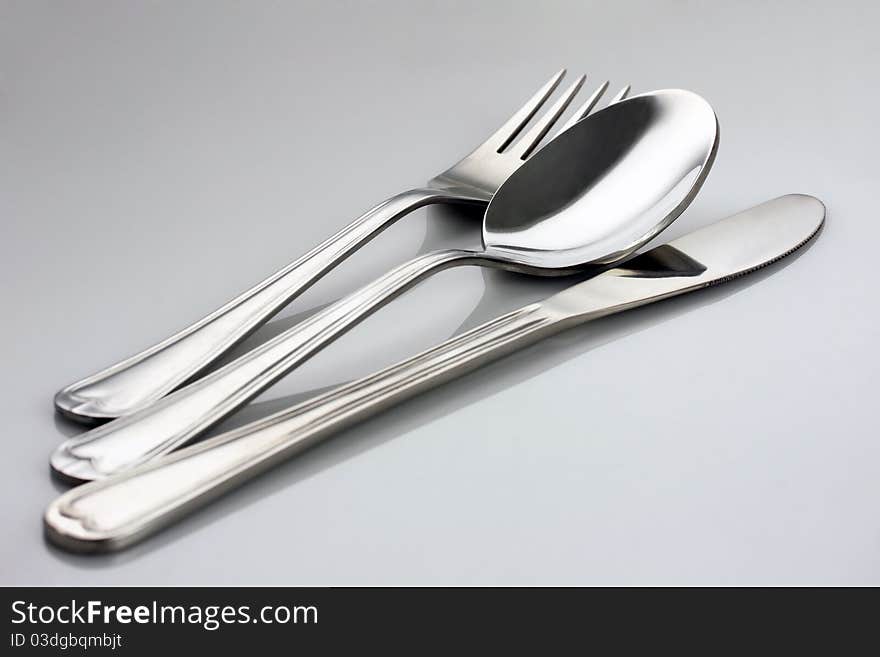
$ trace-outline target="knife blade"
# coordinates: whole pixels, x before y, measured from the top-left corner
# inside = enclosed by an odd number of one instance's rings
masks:
[[[577,323],[704,287],[721,283],[756,270],[784,257],[804,245],[819,231],[825,219],[826,209],[823,203],[815,197],[799,194],[791,194],[771,200],[695,231],[629,259],[624,264],[564,290],[543,302],[547,306],[555,308]]]
[[[513,311],[398,364],[315,397],[289,409],[157,459],[126,472],[73,489],[51,503],[43,516],[48,539],[67,549],[88,553],[120,549],[154,532],[268,468],[349,425],[531,343],[575,324],[736,278],[778,260],[807,243],[822,227],[826,209],[818,199],[803,195],[789,195],[774,199],[632,258],[624,264],[571,287],[539,303]]]

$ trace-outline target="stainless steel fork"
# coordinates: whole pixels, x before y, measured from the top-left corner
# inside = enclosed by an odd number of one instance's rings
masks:
[[[55,406],[62,413],[74,419],[90,422],[128,415],[147,406],[203,373],[207,367],[366,242],[399,219],[418,208],[432,203],[488,203],[501,184],[533,153],[583,85],[586,76],[579,77],[521,138],[517,137],[553,93],[565,74],[564,68],[546,82],[511,118],[471,153],[422,187],[400,193],[380,203],[303,256],[202,319],[152,347],[62,389],[55,397]],[[604,81],[558,132],[563,131],[588,114],[607,89],[608,83]],[[611,102],[624,98],[630,87],[624,87]]]

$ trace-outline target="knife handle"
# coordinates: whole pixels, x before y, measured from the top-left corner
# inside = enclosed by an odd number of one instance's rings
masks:
[[[207,316],[158,344],[68,386],[55,395],[55,406],[61,413],[78,421],[93,422],[128,415],[149,405],[199,375],[222,355],[242,340],[349,255],[385,228],[415,209],[431,203],[461,201],[460,195],[422,187],[398,194],[374,207],[303,256]]]
[[[313,445],[337,431],[430,388],[461,375],[565,327],[566,315],[541,304],[530,305],[498,318],[387,369],[335,389],[282,412],[160,458],[129,471],[75,488],[56,499],[43,516],[48,537],[55,543],[78,552],[111,551],[135,542],[285,459]]]

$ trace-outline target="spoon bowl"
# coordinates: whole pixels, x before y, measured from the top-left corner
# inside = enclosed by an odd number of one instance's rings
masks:
[[[718,121],[710,105],[699,95],[683,90],[662,90],[632,97],[593,114],[541,149],[501,186],[485,212],[482,234],[485,255],[511,268],[548,274],[562,273],[586,266],[610,264],[628,256],[657,235],[685,210],[700,189],[714,161],[719,141]]]

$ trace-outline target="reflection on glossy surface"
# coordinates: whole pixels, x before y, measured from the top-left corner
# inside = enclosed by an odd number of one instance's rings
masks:
[[[518,309],[378,373],[334,389],[291,408],[117,476],[74,489],[51,503],[44,518],[50,539],[69,550],[102,551],[119,549],[149,534],[280,461],[308,447],[336,431],[414,395],[564,329],[603,316],[718,283],[749,273],[793,252],[816,234],[824,221],[825,207],[817,199],[799,194],[778,198],[649,251],[623,266],[576,285],[544,301]]]
[[[621,276],[647,278],[679,276],[696,276],[705,272],[706,268],[703,264],[695,260],[687,254],[669,244],[665,244],[630,259],[622,266],[617,269]]]
[[[614,104],[574,125],[537,154],[498,191],[484,218],[486,251],[447,250],[425,254],[401,266],[224,367],[137,412],[63,443],[51,456],[52,470],[63,478],[77,482],[97,479],[121,472],[182,446],[232,413],[346,331],[426,276],[452,266],[472,264],[560,274],[573,271],[571,257],[594,258],[577,263],[584,266],[602,264],[634,251],[676,218],[693,199],[714,159],[718,138],[717,123],[709,104],[691,92],[675,90],[655,92]],[[518,199],[541,196],[546,200],[528,202],[535,219],[519,214],[516,224],[536,240],[535,249],[512,252],[492,246],[489,237],[500,213]],[[560,254],[540,249],[539,227],[560,244]],[[588,215],[589,208],[612,207],[616,196],[621,207],[607,218]],[[666,126],[681,138],[667,143],[654,124]],[[632,184],[646,191],[636,191],[620,186],[624,175],[634,177]],[[616,130],[621,130],[626,149],[619,149]],[[688,139],[677,133],[689,126],[693,134]],[[528,264],[541,254],[540,266]],[[508,234],[515,235],[512,222],[507,224]],[[654,182],[642,179],[649,174],[658,177]],[[696,174],[682,169],[697,166]],[[599,254],[597,244],[610,251]],[[559,225],[554,209],[563,219]],[[599,232],[589,226],[595,221]]]
[[[538,156],[519,169],[497,192],[486,213],[483,232],[486,251],[524,265],[542,268],[562,268],[614,262],[636,250],[669,225],[682,212],[699,189],[710,168],[717,147],[718,132],[715,114],[705,100],[690,92],[673,90],[637,96],[590,116],[568,139],[549,143]]]

